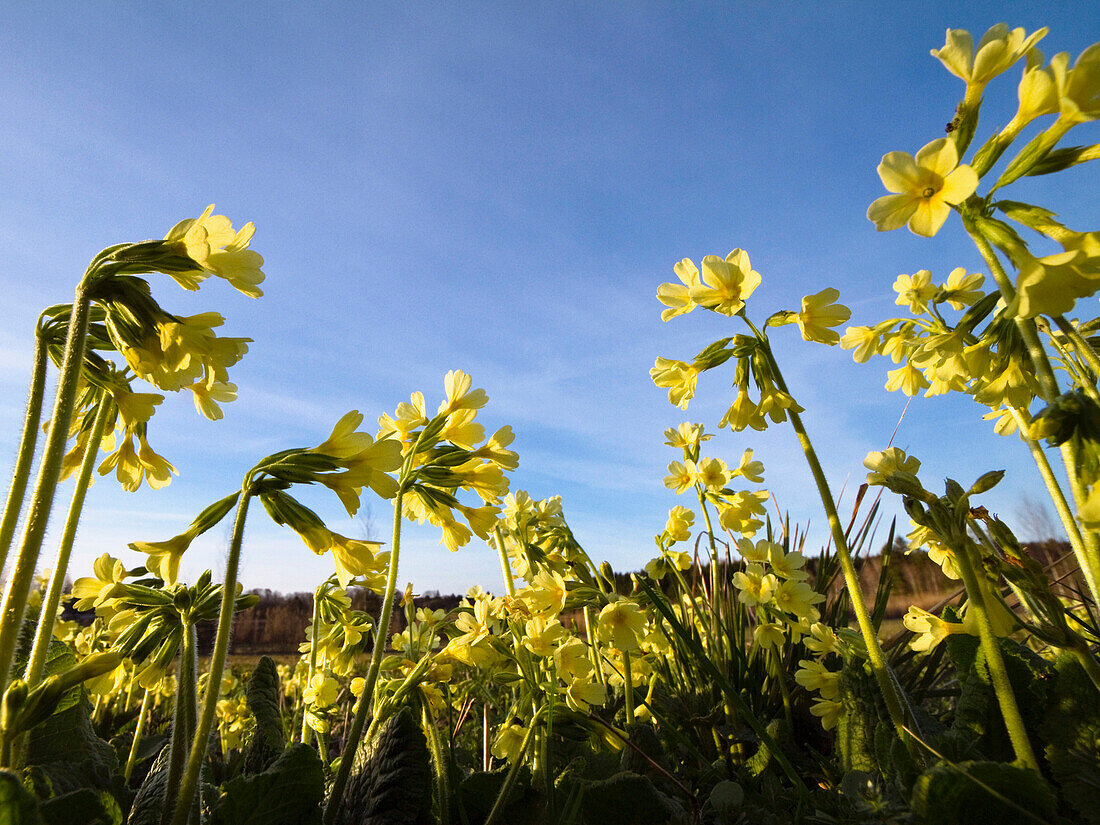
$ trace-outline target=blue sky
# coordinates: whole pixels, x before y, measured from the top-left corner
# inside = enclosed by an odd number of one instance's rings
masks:
[[[12,7],[0,39],[0,90],[10,115],[0,121],[0,278],[9,322],[0,329],[1,476],[8,482],[28,377],[34,319],[43,306],[67,300],[88,259],[110,243],[156,237],[212,202],[236,223],[256,222],[254,246],[265,258],[265,296],[255,302],[216,282],[191,295],[158,278],[153,291],[165,308],[182,315],[213,309],[226,316],[223,334],[253,337],[251,352],[230,374],[241,395],[218,423],[197,417],[189,397],[168,397],[150,424],[150,442],[181,471],[166,491],[124,494],[109,477],[92,487],[71,570],[78,577],[102,551],[139,563],[125,543],[172,537],[207,503],[236,488],[248,467],[275,450],[318,443],[346,410],[359,408],[370,422],[418,389],[437,404],[447,370],[464,369],[491,397],[481,417],[489,430],[512,424],[521,463],[512,483],[539,498],[561,493],[569,523],[592,556],[625,570],[641,568],[675,498],[661,483],[672,454],[661,433],[685,419],[715,425],[732,398],[729,372],[708,373],[686,413],[672,407],[647,376],[656,356],[688,358],[712,340],[741,331],[726,318],[698,313],[663,324],[655,294],[678,260],[745,248],[764,281],[748,305],[753,319],[798,306],[802,295],[835,285],[859,324],[893,316],[896,275],[929,268],[939,280],[957,265],[979,270],[978,258],[955,219],[933,239],[875,231],[864,213],[883,192],[874,169],[884,152],[916,150],[942,133],[963,88],[930,54],[950,27],[981,33],[994,23],[1052,30],[1040,48],[1076,54],[1100,37],[1100,13],[1092,3],[688,4],[677,3],[41,4]],[[859,485],[865,453],[886,446],[906,399],[883,389],[888,362],[854,365],[848,352],[802,342],[793,326],[772,335],[834,489]],[[924,461],[926,484],[1003,467],[1010,475],[985,503],[1028,533],[1022,500],[1042,489],[1021,443],[993,435],[972,400],[916,398],[896,438]],[[714,440],[712,453],[733,463],[752,446],[781,507],[822,539],[824,518],[791,430],[780,427]],[[448,553],[432,529],[407,528],[400,578],[421,591],[497,587],[497,564],[483,544]],[[245,586],[307,591],[332,569],[257,510],[248,528],[242,578]],[[1095,229],[1095,169],[1017,184],[1013,197],[1055,207],[1071,227]],[[387,539],[389,505],[377,499],[350,521],[332,496],[307,498],[340,533]],[[979,141],[1014,112],[1017,69],[990,87]],[[184,558],[185,576],[222,564],[226,535],[216,530]]]

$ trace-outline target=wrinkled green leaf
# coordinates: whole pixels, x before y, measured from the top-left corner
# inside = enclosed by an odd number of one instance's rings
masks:
[[[222,795],[214,805],[208,821],[210,825],[316,825],[321,822],[321,805],[324,795],[324,776],[322,763],[315,750],[308,745],[300,744],[287,750],[265,772],[249,777],[237,777],[225,785]]]
[[[430,812],[432,776],[429,753],[424,735],[407,706],[387,721],[371,745],[363,766],[349,781],[336,816],[337,825],[416,825]]]
[[[122,825],[123,813],[114,797],[106,791],[97,791],[91,788],[84,788],[77,791],[56,797],[40,805],[40,814],[45,825],[72,825],[77,822],[83,825]]]
[[[1084,822],[1100,824],[1100,706],[1095,688],[1081,666],[1068,654],[1056,662],[1056,676],[1041,733],[1046,742],[1045,752],[1053,776],[1067,799]]]
[[[279,700],[280,681],[275,663],[270,657],[262,656],[248,682],[246,689],[247,703],[257,723],[245,751],[243,771],[247,776],[261,772],[271,765],[285,749],[285,734]]]
[[[1048,785],[1035,771],[1000,762],[979,761],[949,765],[941,763],[924,773],[916,782],[911,801],[914,814],[924,825],[972,825],[976,822],[994,822],[998,825],[1029,825],[1052,821],[1056,810],[1055,798]]]

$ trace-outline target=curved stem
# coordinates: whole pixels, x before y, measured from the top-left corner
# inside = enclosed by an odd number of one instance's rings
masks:
[[[703,490],[701,485],[695,484],[696,490],[706,526],[710,552],[711,603],[711,648],[712,652],[718,652],[719,630],[721,623],[721,611],[719,593],[718,555],[712,523]]]
[[[907,715],[895,680],[891,674],[864,600],[859,580],[838,513],[822,468],[799,414],[790,408],[788,414],[814,478],[826,515],[852,606],[867,652],[870,664],[886,705],[892,723],[900,739],[907,743],[911,742],[907,727]],[[778,386],[785,392],[790,394],[777,362],[766,340],[757,333]]]
[[[371,660],[356,714],[343,749],[339,770],[336,775],[324,814],[324,825],[331,825],[335,820],[350,773],[355,754],[373,702],[373,695],[388,638],[388,633],[396,587],[399,557],[403,498],[405,490],[403,485],[399,490],[394,503],[394,515],[391,553],[385,593],[383,597],[380,615],[377,626]]]
[[[145,689],[138,717],[135,728],[134,735],[124,770],[124,781],[128,786],[136,762],[139,746],[143,737],[146,721],[149,711],[154,691],[150,689]]]
[[[47,346],[40,333],[36,334],[33,367],[23,430],[8,496],[0,526],[0,572],[3,569],[22,507],[39,430],[48,358]]]
[[[964,537],[963,546],[956,548],[955,560],[966,587],[969,601],[968,611],[974,611],[978,627],[980,643],[984,652],[991,679],[1017,760],[1024,767],[1038,772],[1038,763],[1031,746],[1007,672],[998,640],[992,629],[987,609],[984,590],[978,578],[971,546]]]
[[[24,677],[29,687],[35,686],[41,678],[64,584],[78,524],[106,425],[113,411],[113,401],[108,397],[103,397],[100,401],[77,477],[51,580],[43,601],[31,654]]]
[[[179,800],[171,821],[172,825],[185,825],[195,798],[202,763],[205,757],[209,738],[214,722],[230,637],[236,595],[237,577],[248,505],[251,497],[251,478],[242,487],[228,553],[217,632],[211,659],[202,711],[196,727],[186,768],[179,790]]]
[[[23,617],[48,522],[68,438],[70,423],[80,376],[89,321],[90,300],[83,280],[76,291],[49,431],[24,530],[20,551],[11,574],[0,613],[0,696],[6,688]]]
[[[1082,356],[1092,372],[1095,379],[1100,378],[1100,359],[1093,348],[1081,334],[1075,325],[1063,316],[1059,315],[1053,318],[1056,324],[1072,343],[1077,352]]]

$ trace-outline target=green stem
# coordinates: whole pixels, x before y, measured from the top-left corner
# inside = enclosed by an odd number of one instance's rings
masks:
[[[1078,353],[1082,356],[1092,372],[1095,380],[1100,377],[1100,359],[1092,347],[1075,326],[1062,315],[1058,315],[1053,318],[1058,327],[1069,339]]]
[[[140,743],[142,739],[154,692],[150,689],[145,689],[142,702],[134,732],[134,736],[128,756],[124,771],[124,780],[127,785],[129,784],[136,761]]]
[[[318,635],[320,624],[320,590],[326,585],[322,583],[314,592],[313,607],[312,611],[310,657],[306,683],[307,687],[311,686],[312,679],[316,671]],[[308,713],[303,711],[299,742],[305,744],[309,733],[308,718]]]
[[[228,553],[217,632],[211,659],[202,711],[197,724],[186,768],[179,791],[179,800],[171,821],[172,825],[185,825],[196,795],[201,767],[206,754],[210,734],[213,727],[230,638],[236,592],[238,571],[248,506],[252,492],[250,476],[242,487]]]
[[[977,569],[970,542],[963,538],[961,547],[955,548],[955,559],[966,588],[969,601],[968,611],[973,611],[978,625],[980,643],[984,652],[991,679],[1017,760],[1020,765],[1038,772],[1038,763],[1031,746],[1008,675],[1002,655],[999,642],[992,628],[987,610],[984,590],[978,578]]]
[[[696,490],[706,526],[709,545],[711,564],[710,576],[711,580],[711,621],[710,626],[711,632],[710,649],[716,653],[719,639],[719,627],[721,623],[721,614],[719,594],[718,553],[712,524],[704,493],[701,485],[695,484]]]
[[[438,799],[440,825],[450,825],[450,794],[448,776],[448,767],[444,757],[438,729],[429,712],[429,705],[421,692],[420,696],[422,712],[422,725],[427,733],[428,743],[436,769],[436,788]]]
[[[37,685],[43,672],[50,640],[52,635],[78,524],[103,435],[114,406],[109,397],[103,397],[100,401],[78,473],[50,583],[43,601],[31,654],[24,676],[29,688]]]
[[[902,742],[911,742],[907,727],[907,715],[895,680],[891,674],[864,600],[859,580],[836,507],[823,470],[799,414],[790,408],[788,414],[810,468],[824,508],[856,620],[866,647],[870,665],[884,699],[891,721]],[[783,392],[790,393],[769,345],[761,334],[757,333],[777,384]]]
[[[1028,435],[1028,423],[1026,415],[1017,409],[1009,407],[1041,476],[1064,528],[1077,561],[1095,603],[1100,606],[1100,584],[1095,575],[1094,565],[1089,562],[1089,556],[1080,530],[1065,495],[1041,446]]]
[[[48,347],[40,332],[36,334],[32,374],[23,430],[10,488],[0,527],[0,570],[3,569],[21,511],[39,430],[48,358]]]
[[[179,779],[184,770],[187,756],[187,749],[195,724],[197,700],[197,643],[195,626],[189,622],[184,622],[177,680],[176,702],[173,715],[172,734],[169,746],[169,764],[162,810],[161,821],[166,821],[177,800],[176,791],[179,785]],[[184,819],[188,814],[190,806],[183,803]]]
[[[1016,317],[1015,322],[1027,349],[1044,398],[1049,403],[1058,397],[1059,390],[1053,369],[1039,339],[1035,320]],[[972,220],[964,219],[964,225],[994,277],[1006,303],[1010,304],[1016,299],[1016,291],[989,242]],[[1070,439],[1061,445],[1060,450],[1077,510],[1083,506],[1089,494],[1080,476],[1081,463],[1074,440]],[[1090,582],[1100,583],[1100,539],[1095,532],[1087,530],[1081,532],[1084,551],[1077,559]]]
[[[629,651],[623,651],[623,660],[624,696],[626,724],[630,725],[634,723],[634,709],[631,658]]]
[[[538,716],[532,719],[522,741],[519,752],[511,765],[495,801],[483,825],[493,825],[507,801],[512,787],[515,781],[534,732],[538,726]]]
[[[343,749],[341,761],[324,813],[324,825],[331,825],[335,820],[351,770],[355,754],[373,702],[373,695],[388,638],[388,634],[397,582],[402,516],[402,506],[405,489],[403,484],[399,489],[394,504],[392,546],[386,587],[376,631],[371,660],[356,714]]]
[[[494,531],[502,573],[507,593],[511,597],[515,597],[515,587],[514,580],[505,547],[503,536],[499,526],[495,526]]]
[[[22,621],[50,514],[64,456],[82,365],[89,320],[90,299],[87,293],[87,275],[76,290],[50,426],[24,530],[20,551],[12,571],[0,614],[0,696],[7,685]]]

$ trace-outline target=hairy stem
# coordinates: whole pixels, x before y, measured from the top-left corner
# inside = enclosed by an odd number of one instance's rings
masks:
[[[32,374],[24,423],[19,450],[13,471],[12,480],[0,527],[0,570],[3,569],[21,511],[34,454],[40,423],[48,358],[47,346],[40,333],[36,335]]]
[[[72,310],[63,360],[59,377],[50,427],[26,521],[20,550],[10,577],[0,614],[0,696],[7,685],[19,632],[48,522],[64,456],[82,365],[89,320],[90,300],[85,282],[87,275],[77,288]]]
[[[388,633],[397,581],[402,518],[402,504],[405,490],[403,485],[399,490],[394,503],[394,515],[391,553],[386,588],[377,625],[372,656],[357,710],[343,750],[339,769],[334,780],[324,815],[324,825],[331,825],[335,820],[350,773],[354,759],[373,701],[373,695],[388,638]]]
[[[113,402],[105,396],[100,402],[77,477],[51,580],[43,600],[31,654],[24,677],[29,687],[35,686],[39,681],[43,672],[50,640],[52,635],[78,524],[96,460],[99,452],[99,445],[113,409]]]
[[[197,792],[200,770],[206,754],[210,734],[213,727],[230,638],[237,584],[237,578],[248,506],[252,494],[250,477],[242,487],[228,553],[219,618],[202,711],[197,723],[186,768],[179,790],[179,800],[171,821],[172,825],[185,825]]]

